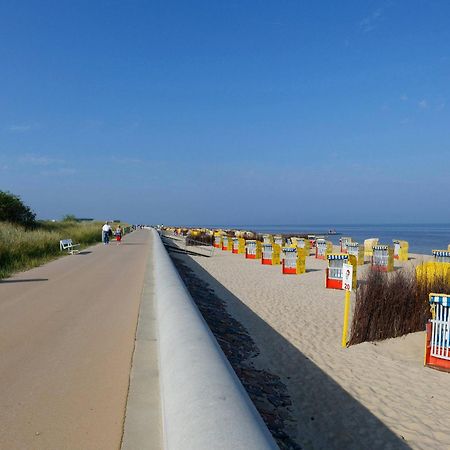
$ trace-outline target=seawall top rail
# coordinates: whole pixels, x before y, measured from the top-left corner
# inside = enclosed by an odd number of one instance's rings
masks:
[[[155,309],[157,322],[159,345],[159,358],[164,448],[170,450],[266,450],[278,448],[274,440],[227,360],[193,301],[166,251],[156,230],[152,230],[154,242],[154,259],[153,263],[155,290]]]

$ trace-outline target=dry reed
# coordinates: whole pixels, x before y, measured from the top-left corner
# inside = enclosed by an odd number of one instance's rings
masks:
[[[349,346],[367,341],[377,341],[400,336],[410,333],[423,330],[430,316],[430,310],[428,300],[429,293],[433,292],[450,294],[450,281],[443,277],[425,277],[419,280],[412,270],[398,270],[393,273],[384,273],[377,271],[370,271],[364,280],[359,284],[356,294],[356,300],[351,330]]]

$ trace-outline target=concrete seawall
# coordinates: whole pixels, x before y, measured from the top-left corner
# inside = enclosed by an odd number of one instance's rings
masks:
[[[164,449],[171,450],[240,450],[261,450],[278,448],[271,435],[215,340],[184,285],[164,247],[156,230],[151,230],[154,235],[153,269],[155,286],[155,310],[159,344],[159,365],[163,426],[163,441]]]

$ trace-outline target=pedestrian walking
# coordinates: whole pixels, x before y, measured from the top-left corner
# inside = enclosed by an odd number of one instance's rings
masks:
[[[115,232],[116,239],[117,245],[121,244],[121,242],[123,231],[120,225],[118,225]]]
[[[112,232],[111,228],[108,221],[106,221],[102,228],[102,240],[104,244],[105,245],[109,244],[110,233]]]

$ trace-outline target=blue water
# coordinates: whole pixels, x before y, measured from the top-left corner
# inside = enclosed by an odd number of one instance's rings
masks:
[[[409,253],[430,254],[433,249],[446,249],[450,243],[450,224],[416,224],[412,225],[404,224],[364,225],[332,224],[328,225],[309,224],[307,225],[222,225],[207,226],[212,228],[237,229],[244,229],[262,233],[279,234],[286,233],[290,233],[326,235],[329,229],[334,229],[340,235],[331,235],[326,238],[330,240],[335,244],[339,244],[339,238],[342,236],[349,236],[356,242],[363,243],[364,239],[371,238],[379,238],[381,244],[390,244],[395,239],[405,240],[409,242]]]

